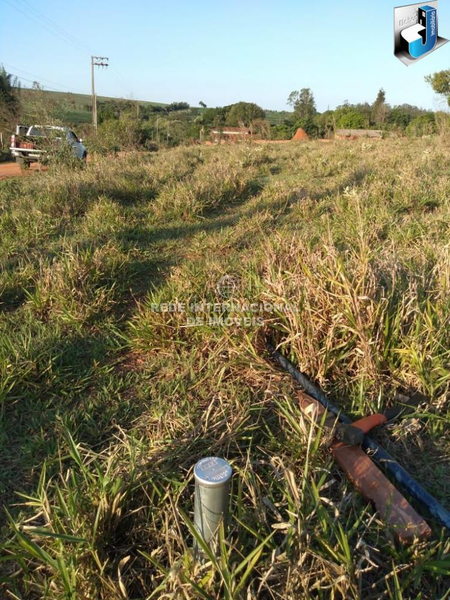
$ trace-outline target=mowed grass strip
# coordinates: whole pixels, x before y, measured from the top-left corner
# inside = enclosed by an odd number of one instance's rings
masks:
[[[269,361],[263,344],[266,334],[277,340],[286,354],[338,401],[353,418],[402,402],[406,410],[394,425],[377,436],[424,485],[450,509],[449,454],[450,308],[449,191],[450,149],[439,139],[180,148],[149,155],[132,154],[116,159],[100,159],[77,171],[60,165],[34,177],[0,182],[0,348],[1,456],[0,493],[3,501],[1,579],[5,597],[32,598],[381,598],[444,598],[450,583],[450,544],[435,522],[433,540],[404,549],[330,461],[325,434],[298,411],[292,382]],[[220,556],[200,566],[192,561],[193,464],[210,453],[228,458],[234,468],[229,533],[221,542]],[[248,307],[218,315],[231,325],[210,321],[208,312],[194,327],[187,320],[200,316],[190,305],[221,303],[216,282],[226,274],[238,281],[232,300]],[[187,313],[154,309],[167,303],[184,303]],[[254,324],[250,303],[262,303]],[[282,304],[296,305],[296,312],[279,309]],[[242,316],[252,325],[240,326]]]

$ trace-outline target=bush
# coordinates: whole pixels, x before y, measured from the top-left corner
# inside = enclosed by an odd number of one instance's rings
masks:
[[[392,125],[396,128],[405,130],[410,123],[413,118],[410,112],[404,108],[400,106],[393,108],[389,113],[387,121],[388,125]]]
[[[276,125],[271,127],[270,132],[272,140],[288,140],[292,138],[293,134],[293,127],[286,125]]]
[[[307,133],[309,137],[316,138],[319,136],[319,128],[313,117],[309,116],[304,118],[298,119],[295,123],[295,131],[299,128],[303,129]]]
[[[334,111],[327,111],[321,114],[316,114],[314,117],[314,121],[317,127],[318,133],[318,137],[322,138],[326,137],[330,137],[330,135],[333,131],[334,127]]]
[[[421,137],[425,135],[431,135],[436,133],[437,131],[436,121],[434,113],[430,113],[415,118],[408,126],[406,130],[407,135],[414,137]]]
[[[368,127],[368,122],[366,118],[363,114],[356,111],[352,109],[347,109],[343,108],[335,111],[336,127],[346,129],[364,129]]]
[[[145,144],[149,139],[150,132],[144,123],[132,115],[125,115],[120,120],[112,119],[107,120],[101,123],[98,128],[97,135],[89,140],[89,150],[97,152],[101,154],[106,154],[123,150],[133,150]]]
[[[450,114],[443,112],[437,112],[435,115],[436,127],[439,134],[443,136],[448,136],[450,132]]]

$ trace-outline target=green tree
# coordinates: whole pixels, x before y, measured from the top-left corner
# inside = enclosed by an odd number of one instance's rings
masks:
[[[424,115],[429,114],[429,112],[416,106],[411,105],[404,103],[404,104],[392,107],[389,112],[386,121],[391,128],[404,131],[414,118]]]
[[[291,139],[293,134],[293,130],[291,126],[286,124],[280,124],[278,125],[273,125],[270,130],[270,136],[272,140],[287,140]]]
[[[226,117],[226,124],[232,126],[240,126],[241,124],[247,127],[251,128],[256,121],[264,120],[266,116],[265,112],[261,107],[254,103],[242,102],[238,102],[230,107]]]
[[[384,89],[381,88],[378,93],[377,97],[372,107],[372,116],[373,122],[377,125],[382,125],[386,120],[388,109],[386,102],[386,95]]]
[[[10,130],[18,116],[20,108],[19,92],[20,88],[18,80],[11,74],[7,73],[3,66],[0,67],[0,130]]]
[[[204,125],[208,129],[215,127],[224,127],[229,107],[218,107],[216,108],[208,108],[204,111],[202,116]]]
[[[136,111],[132,101],[126,100],[106,100],[98,103],[98,118],[99,124],[108,120],[119,120],[123,116]],[[145,109],[142,110],[142,115],[145,116]]]
[[[317,128],[317,136],[321,138],[330,137],[334,127],[334,111],[328,110],[321,114],[316,114],[314,118],[314,122]]]
[[[294,133],[299,128],[303,129],[307,133],[309,137],[316,138],[319,136],[319,127],[315,120],[314,116],[304,117],[299,119],[295,121],[294,128]]]
[[[445,97],[447,101],[448,105],[450,105],[450,68],[433,74],[425,77],[425,81],[430,84],[435,93]]]
[[[387,119],[389,124],[394,126],[394,128],[401,129],[405,130],[413,118],[412,113],[402,106],[394,106],[390,112]]]
[[[173,102],[167,106],[166,109],[167,112],[174,112],[183,110],[187,110],[191,107],[190,106],[187,102]]]
[[[286,102],[293,107],[295,116],[298,119],[306,119],[314,117],[316,113],[316,106],[314,96],[310,88],[303,88],[300,92],[296,91],[291,92]]]
[[[372,123],[372,105],[367,102],[363,103],[359,103],[352,105],[351,106],[352,109],[361,114],[364,116],[367,126],[370,126]]]
[[[356,110],[352,107],[348,105],[345,105],[337,108],[334,114],[335,124],[337,128],[350,129],[364,129],[368,127],[368,123],[366,117],[361,113]]]

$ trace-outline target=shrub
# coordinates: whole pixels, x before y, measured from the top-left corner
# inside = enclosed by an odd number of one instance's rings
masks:
[[[337,128],[352,129],[364,129],[368,127],[368,121],[364,115],[352,109],[347,109],[343,108],[335,111],[335,120]]]
[[[104,154],[121,150],[129,150],[136,149],[148,140],[149,133],[145,123],[142,122],[133,115],[128,114],[124,116],[119,120],[113,119],[105,120],[99,125],[97,135],[89,140],[89,149]]]
[[[309,116],[304,118],[298,119],[295,123],[294,131],[300,128],[304,130],[308,135],[310,137],[316,138],[319,134],[319,128],[313,117]]]
[[[271,127],[270,132],[272,140],[287,140],[292,138],[293,132],[293,127],[286,125],[276,125]]]
[[[425,135],[431,135],[437,132],[436,121],[434,113],[430,113],[417,117],[410,123],[406,129],[407,135],[414,137],[421,137]]]

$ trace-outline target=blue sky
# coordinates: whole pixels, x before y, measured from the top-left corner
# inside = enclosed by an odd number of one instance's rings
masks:
[[[308,87],[313,89],[320,112],[346,101],[352,102],[373,101],[379,88],[384,87],[390,104],[412,103],[428,108],[437,108],[443,106],[423,79],[426,74],[450,67],[450,43],[411,67],[405,66],[393,56],[393,9],[399,2],[384,0],[369,2],[318,0],[312,3],[299,0],[225,0],[159,1],[79,0],[72,2],[53,0],[0,0],[0,61],[11,72],[31,80],[37,79],[48,88],[90,93],[90,54],[109,56],[111,68],[97,72],[97,94],[163,102],[186,101],[195,106],[201,99],[209,106],[225,105],[242,100],[256,102],[265,108],[285,110],[287,97],[292,90]],[[450,0],[441,0],[439,4],[439,34],[450,39]],[[74,44],[53,23],[78,40]],[[42,21],[42,15],[52,22]]]

